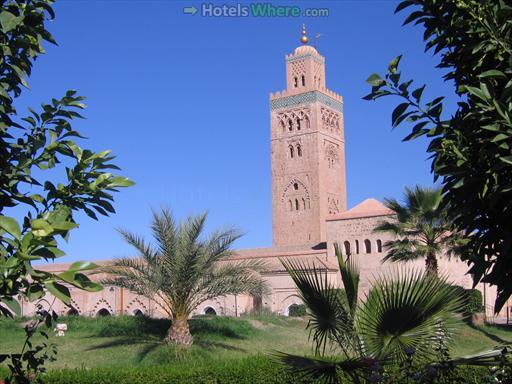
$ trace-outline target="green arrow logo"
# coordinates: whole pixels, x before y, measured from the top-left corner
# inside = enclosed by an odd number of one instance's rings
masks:
[[[190,6],[192,7],[185,7],[183,8],[183,12],[184,14],[188,14],[195,15],[197,12],[198,11],[196,7],[194,6]]]

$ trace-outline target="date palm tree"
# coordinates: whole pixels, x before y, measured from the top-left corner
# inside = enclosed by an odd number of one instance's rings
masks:
[[[134,292],[154,299],[156,303],[172,321],[164,342],[182,345],[192,345],[193,339],[189,329],[188,320],[193,311],[204,301],[219,297],[244,293],[261,296],[267,292],[267,287],[258,272],[264,268],[262,263],[255,261],[244,261],[228,260],[233,256],[232,245],[241,235],[236,229],[220,230],[203,237],[207,213],[191,216],[177,225],[169,209],[163,209],[159,212],[153,211],[151,230],[155,245],[148,243],[141,237],[124,230],[119,231],[126,241],[138,251],[138,258],[121,258],[116,260],[103,271],[113,275],[103,283],[125,288]]]
[[[462,299],[457,288],[448,284],[445,280],[424,272],[398,270],[394,275],[381,277],[375,282],[364,300],[359,300],[359,273],[357,265],[351,257],[344,258],[339,247],[336,243],[335,248],[344,289],[338,289],[325,272],[317,270],[314,265],[299,261],[281,260],[297,287],[299,296],[307,307],[310,318],[308,325],[315,349],[315,357],[306,357],[284,353],[280,354],[280,359],[300,373],[331,383],[338,382],[340,370],[351,376],[355,383],[359,383],[362,377],[366,377],[376,366],[402,362],[413,352],[416,360],[427,361],[436,353],[435,348],[440,342],[445,342],[458,325],[456,314],[462,308]],[[440,331],[444,337],[440,341]]]
[[[438,257],[442,254],[449,256],[458,256],[461,248],[465,241],[460,232],[456,230],[447,214],[447,210],[442,204],[442,189],[424,188],[417,185],[414,189],[406,188],[403,204],[395,199],[386,199],[385,204],[388,208],[396,213],[396,219],[385,221],[376,227],[374,231],[385,232],[393,235],[394,239],[385,243],[387,254],[382,260],[396,262],[424,259],[427,273],[438,274]]]

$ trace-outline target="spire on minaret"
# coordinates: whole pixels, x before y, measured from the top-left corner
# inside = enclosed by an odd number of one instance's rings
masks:
[[[301,34],[302,34],[300,41],[303,43],[301,44],[307,44],[309,40],[307,36],[306,27],[304,23],[302,26],[302,30]]]

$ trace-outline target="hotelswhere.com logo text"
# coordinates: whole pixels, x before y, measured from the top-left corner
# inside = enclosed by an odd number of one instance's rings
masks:
[[[268,3],[234,4],[229,5],[227,4],[220,5],[211,3],[203,3],[198,8],[195,6],[183,7],[183,13],[193,15],[198,14],[203,17],[325,17],[329,16],[329,8],[302,8],[298,6],[276,5]]]

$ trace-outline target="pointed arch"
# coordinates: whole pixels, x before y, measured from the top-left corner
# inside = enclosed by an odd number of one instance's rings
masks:
[[[302,157],[302,148],[300,144],[297,144],[297,155],[298,157]]]

